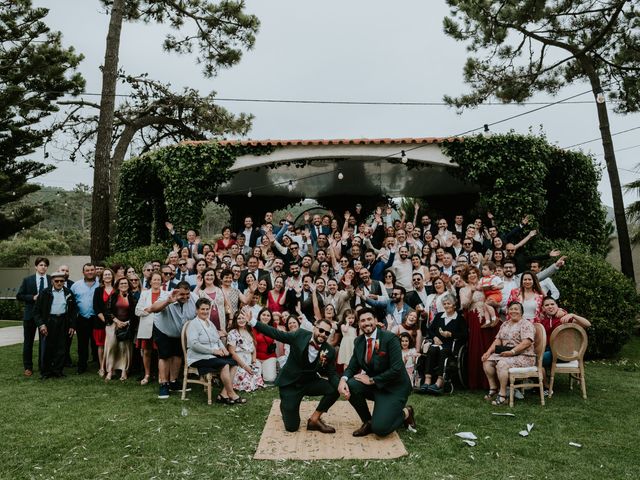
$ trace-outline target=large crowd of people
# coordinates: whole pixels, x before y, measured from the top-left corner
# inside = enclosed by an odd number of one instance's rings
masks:
[[[70,283],[68,267],[47,276],[48,259],[36,258],[36,274],[25,278],[16,297],[25,303],[23,360],[25,376],[33,375],[33,348],[36,329],[41,334],[39,365],[42,378],[64,376],[63,368],[71,366],[71,338],[77,338],[77,373],[85,373],[92,355],[100,377],[109,382],[119,373],[121,382],[138,373],[140,385],[149,385],[156,374],[161,400],[183,387],[179,380],[183,360],[202,374],[218,371],[223,387],[216,401],[239,405],[248,401],[240,394],[273,385],[294,350],[286,335],[301,329],[311,332],[321,324],[319,337],[336,351],[331,360],[342,379],[336,387],[345,397],[351,393],[345,380],[355,375],[353,358],[367,346],[357,341],[370,317],[384,342],[397,342],[409,380],[396,385],[435,395],[443,392],[445,359],[452,355],[454,341],[468,345],[468,388],[487,390],[486,398],[500,406],[506,397],[504,375],[510,366],[533,366],[533,322],[542,323],[548,335],[560,324],[573,321],[587,327],[588,320],[558,308],[559,291],[552,282],[552,276],[566,261],[556,249],[541,257],[527,257],[522,248],[537,232],[529,229],[527,216],[510,231],[500,232],[490,212],[481,218],[465,219],[463,215],[433,219],[416,205],[412,218],[385,205],[365,219],[358,204],[352,213],[308,215],[296,226],[290,214],[276,224],[270,211],[258,221],[248,216],[239,232],[225,226],[218,241],[208,243],[190,230],[183,239],[169,222],[165,223],[174,243],[166,258],[149,259],[140,272],[128,265],[84,264],[81,279]],[[383,432],[398,427],[396,417],[375,420]],[[187,355],[184,359],[180,336],[187,321]],[[355,406],[365,425],[368,417],[362,403]],[[325,426],[318,415],[313,425]]]

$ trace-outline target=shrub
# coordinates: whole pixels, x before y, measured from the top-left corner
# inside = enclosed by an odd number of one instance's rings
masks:
[[[14,239],[0,242],[0,266],[5,267],[21,267],[28,263],[29,256],[40,255],[48,256],[51,255],[68,255],[72,253],[68,243],[58,233],[40,229],[27,232]]]
[[[23,320],[23,303],[15,300],[0,300],[0,319],[5,320]]]
[[[589,346],[587,353],[590,357],[610,357],[618,353],[632,335],[640,310],[640,298],[633,283],[599,256],[586,252],[586,247],[578,242],[558,241],[551,243],[547,241],[539,241],[535,246],[543,251],[548,251],[552,246],[561,250],[563,255],[568,255],[565,267],[553,276],[553,280],[560,292],[560,306],[571,312],[585,317],[592,323],[592,327],[588,330]]]
[[[166,245],[157,244],[135,248],[125,252],[120,252],[112,255],[106,259],[106,265],[112,265],[117,263],[127,266],[133,266],[138,273],[142,272],[142,268],[145,263],[152,260],[157,259],[164,262],[170,250]]]

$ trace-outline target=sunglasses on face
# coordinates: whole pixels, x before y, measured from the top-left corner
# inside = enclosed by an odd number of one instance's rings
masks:
[[[64,283],[64,280],[60,280],[57,279],[53,280],[53,283]]]
[[[316,327],[319,333],[325,334],[328,335],[332,332],[330,331],[320,327]]]
[[[162,275],[165,276],[170,276],[171,274],[171,272],[162,272]]]
[[[185,266],[188,264],[184,263],[180,263],[177,265],[181,266]]]

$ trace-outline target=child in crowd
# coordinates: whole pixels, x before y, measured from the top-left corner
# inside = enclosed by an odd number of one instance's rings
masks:
[[[342,320],[339,322],[338,327],[340,330],[342,338],[339,347],[337,362],[338,369],[341,374],[349,363],[353,352],[353,347],[355,339],[357,336],[357,331],[355,327],[355,311],[348,309],[343,314]]]
[[[485,296],[483,320],[483,323],[486,327],[496,321],[496,311],[500,306],[502,299],[503,280],[496,274],[496,266],[494,262],[489,261],[482,266],[482,277],[478,283],[477,289],[483,292]]]
[[[415,368],[417,357],[419,356],[414,345],[412,336],[408,332],[404,332],[399,335],[402,351],[402,356],[405,367],[411,381],[412,386],[419,387],[419,379],[416,373]]]

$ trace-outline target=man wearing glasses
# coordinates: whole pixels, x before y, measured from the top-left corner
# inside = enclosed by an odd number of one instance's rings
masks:
[[[170,265],[162,265],[161,268],[162,281],[161,290],[166,291],[172,291],[177,285],[172,281],[174,276],[174,271]]]
[[[281,412],[285,429],[290,432],[298,431],[300,423],[300,405],[304,396],[323,396],[315,410],[307,422],[307,430],[325,433],[335,433],[335,429],[324,422],[320,417],[340,398],[337,389],[339,381],[335,368],[336,353],[334,348],[328,344],[327,339],[331,332],[332,326],[329,321],[322,319],[315,322],[313,333],[301,327],[293,332],[283,332],[261,322],[245,307],[241,312],[249,321],[250,325],[259,332],[276,340],[290,345],[289,357],[276,379],[275,384],[279,387]]]
[[[41,379],[59,377],[65,377],[63,371],[65,360],[67,337],[74,335],[77,310],[74,295],[65,285],[65,273],[56,271],[51,277],[51,286],[43,290],[38,296],[34,311],[34,320],[41,336]]]

